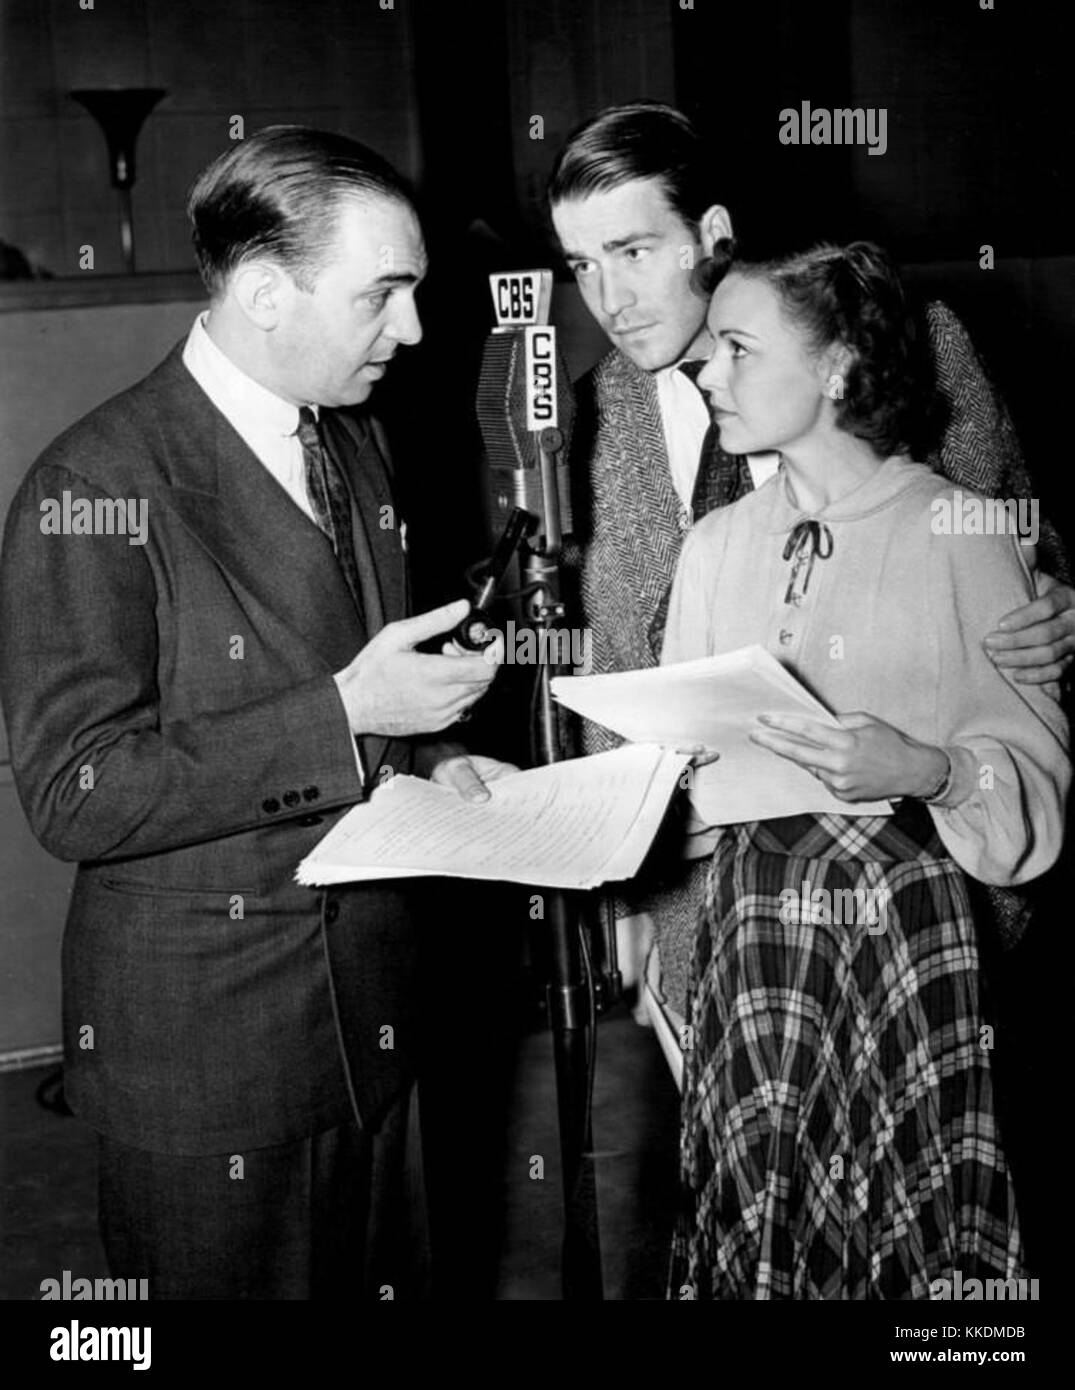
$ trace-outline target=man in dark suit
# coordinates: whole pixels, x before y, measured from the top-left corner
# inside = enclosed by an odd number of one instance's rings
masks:
[[[373,419],[341,410],[363,404],[396,350],[421,338],[413,294],[427,267],[421,229],[399,176],[374,153],[338,135],[275,126],[236,145],[199,176],[188,207],[211,306],[159,368],[65,432],[32,467],[11,508],[3,549],[0,684],[20,798],[36,835],[52,854],[79,862],[63,946],[66,1093],[74,1110],[100,1133],[100,1224],[113,1276],[148,1278],[151,1298],[398,1297],[422,1291],[407,1244],[421,1234],[420,1181],[412,1158],[416,922],[409,890],[397,881],[311,891],[293,882],[295,867],[342,813],[394,773],[423,772],[479,799],[502,766],[428,737],[454,724],[485,691],[496,669],[484,659],[415,649],[461,620],[466,602],[410,618],[405,543],[383,437]]]

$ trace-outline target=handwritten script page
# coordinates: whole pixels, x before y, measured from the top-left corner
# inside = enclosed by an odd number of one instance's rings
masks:
[[[490,783],[490,800],[477,804],[464,801],[455,791],[412,776],[396,776],[374,791],[369,801],[349,811],[298,867],[296,880],[309,886],[387,878],[432,875],[487,879],[553,887],[582,889],[633,876],[649,848],[688,758],[658,746],[633,744],[617,750],[505,776]]]
[[[694,771],[693,803],[700,818],[715,826],[808,813],[830,812],[847,816],[889,815],[893,811],[889,801],[847,803],[836,798],[811,773],[748,740],[758,713],[805,714],[835,727],[834,716],[761,646],[750,646],[728,654],[633,672],[553,679],[552,692],[559,702],[635,743],[683,747],[701,745],[720,754],[719,761]]]

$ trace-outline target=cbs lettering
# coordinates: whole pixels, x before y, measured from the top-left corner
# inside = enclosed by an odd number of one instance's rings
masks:
[[[535,430],[556,425],[555,358],[555,329],[548,327],[534,327],[526,329],[526,342],[528,429]]]
[[[532,281],[525,277],[506,277],[498,280],[496,288],[497,300],[496,306],[499,318],[505,321],[515,321],[533,318],[535,311],[534,286]]]

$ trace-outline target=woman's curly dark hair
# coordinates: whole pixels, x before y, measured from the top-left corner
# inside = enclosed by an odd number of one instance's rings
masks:
[[[916,458],[924,458],[937,431],[939,408],[924,325],[910,310],[898,273],[888,254],[874,242],[856,241],[844,247],[825,243],[799,254],[761,262],[733,261],[727,270],[766,281],[775,290],[785,313],[805,337],[809,350],[820,353],[837,341],[850,349],[851,361],[842,384],[842,394],[834,397],[836,426],[869,443],[881,457],[905,452]]]

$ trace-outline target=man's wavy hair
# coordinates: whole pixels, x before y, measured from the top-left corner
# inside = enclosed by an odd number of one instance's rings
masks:
[[[199,175],[190,192],[187,207],[198,265],[209,295],[217,295],[233,270],[245,260],[264,255],[281,263],[302,290],[310,291],[333,246],[341,210],[347,200],[376,197],[414,205],[407,184],[391,165],[373,150],[343,135],[294,125],[276,125],[259,130],[218,157]]]
[[[668,105],[650,100],[640,100],[606,108],[575,129],[556,158],[547,186],[548,206],[613,190],[635,180],[659,179],[670,207],[689,225],[695,225],[715,199],[711,195],[714,178],[711,157],[698,131],[685,114]]]
[[[846,245],[822,244],[799,254],[760,262],[733,260],[728,271],[764,281],[775,290],[784,313],[803,336],[809,350],[818,353],[838,342],[850,349],[851,361],[842,383],[842,394],[834,396],[836,426],[869,443],[882,458],[902,452],[923,460],[935,441],[942,416],[924,322],[910,308],[893,261],[881,247],[865,240]]]

